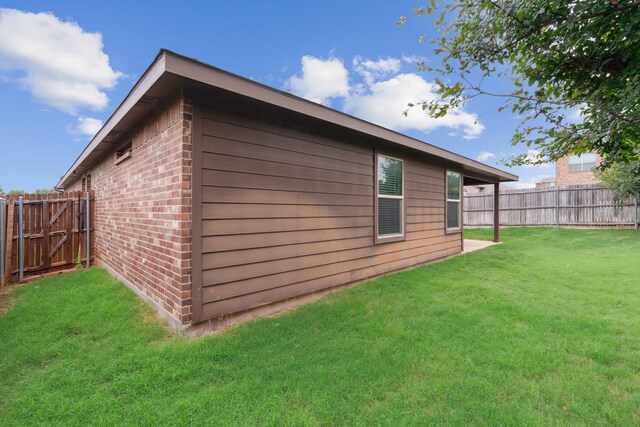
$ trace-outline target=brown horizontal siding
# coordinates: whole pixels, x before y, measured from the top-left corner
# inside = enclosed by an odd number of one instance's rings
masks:
[[[344,160],[369,166],[373,166],[373,159],[367,151],[354,152],[349,145],[335,141],[326,140],[321,143],[317,141],[309,141],[309,135],[295,138],[291,133],[284,134],[281,129],[273,129],[269,131],[262,129],[255,129],[255,122],[242,121],[235,124],[227,123],[217,120],[205,119],[203,123],[203,136],[222,138],[246,143],[285,150],[285,151],[302,153],[324,158],[339,160]]]
[[[418,257],[398,260],[372,266],[357,270],[350,270],[346,272],[317,278],[309,281],[295,283],[277,288],[229,299],[211,302],[203,305],[203,318],[210,318],[224,315],[310,293],[337,286],[362,280],[389,272],[417,265],[455,254],[460,252],[459,244],[452,248],[434,251],[428,254]]]
[[[207,110],[202,125],[202,138],[201,236],[200,280],[201,284],[202,320],[344,284],[429,261],[459,252],[461,248],[461,235],[446,235],[444,228],[445,199],[444,170],[442,166],[407,159],[405,165],[405,218],[406,240],[374,245],[374,150],[351,142],[266,124]]]
[[[440,201],[444,200],[444,191],[438,191],[428,190],[424,191],[419,189],[413,188],[406,188],[406,195],[407,199],[411,200],[415,199],[422,200],[440,200]]]
[[[433,223],[438,224],[442,224],[444,220],[444,209],[438,209],[438,213],[433,213],[429,215],[406,215],[405,219],[407,226],[407,231],[411,232],[416,230],[411,229],[410,225],[423,225]]]
[[[442,196],[436,195],[430,198],[418,198],[406,196],[405,199],[405,207],[410,208],[419,208],[440,207],[444,207],[444,193]]]
[[[440,194],[444,195],[444,190],[445,188],[443,184],[423,183],[414,182],[410,181],[405,181],[405,189],[408,191],[418,191],[422,193],[430,193],[440,195]]]
[[[202,228],[204,236],[269,233],[285,231],[314,230],[318,231],[326,229],[336,229],[373,226],[373,216],[366,217],[340,217],[328,218],[324,217],[314,218],[283,218],[249,219],[209,220],[204,220]]]
[[[240,173],[205,169],[203,172],[203,180],[206,184],[230,188],[268,189],[272,190],[291,191],[300,191],[310,193],[324,193],[348,195],[373,195],[373,189],[369,186],[304,179],[270,176],[257,173]]]
[[[409,181],[420,182],[442,183],[444,186],[443,175],[443,170],[442,166],[430,165],[414,162],[416,161],[407,161],[407,169],[405,178]]]
[[[370,257],[378,257],[384,255],[398,253],[403,257],[422,255],[425,247],[436,247],[441,244],[449,244],[456,239],[451,236],[435,236],[435,237],[408,242],[401,247],[397,245],[378,245],[346,250],[343,246],[336,251],[325,253],[317,253],[304,256],[298,255],[288,258],[278,260],[270,259],[263,262],[223,268],[207,269],[207,264],[203,261],[203,279],[210,286],[264,276],[271,276],[281,273],[299,270],[304,270],[303,275],[308,275],[312,277],[316,273],[310,268],[325,266],[331,267],[340,264],[344,264],[343,268],[359,268],[370,263]],[[245,285],[235,287],[237,295],[248,293],[247,287]],[[274,284],[269,281],[257,281],[267,288]]]
[[[290,138],[298,139],[316,144],[340,148],[344,150],[369,155],[371,150],[369,146],[350,144],[346,144],[332,135],[331,137],[323,136],[316,132],[310,132],[306,122],[303,128],[298,128],[296,123],[289,122],[284,133],[282,126],[278,124],[277,120],[273,122],[269,121],[243,118],[234,113],[217,110],[214,117],[205,115],[205,120],[210,120],[217,123],[223,123],[272,134],[279,135],[284,135]],[[327,129],[323,124],[322,128]]]
[[[239,203],[279,205],[283,204],[288,205],[299,205],[332,206],[336,205],[343,206],[373,206],[373,198],[370,196],[314,193],[309,193],[302,191],[290,191],[259,189],[230,188],[206,186],[202,188],[202,197],[204,201],[223,203]]]
[[[431,207],[415,206],[405,206],[405,211],[406,215],[411,216],[418,216],[444,214],[444,207],[441,202],[440,205]]]
[[[216,138],[208,136],[203,137],[204,154],[214,154],[230,156],[241,158],[251,158],[274,162],[301,165],[299,166],[346,172],[363,175],[370,174],[372,166],[348,161],[349,160],[320,157],[313,154],[286,150],[238,141],[222,138]]]
[[[291,178],[352,184],[363,185],[369,186],[371,182],[371,174],[364,175],[351,172],[344,172],[325,168],[331,164],[328,161],[320,165],[325,167],[319,167],[301,166],[289,163],[291,160],[286,157],[279,158],[279,161],[272,161],[260,159],[254,159],[208,153],[204,153],[203,158],[203,162],[204,168],[225,171],[252,173],[259,170],[262,175]]]
[[[418,240],[425,239],[436,236],[444,235],[444,225],[437,225],[431,229],[422,231],[409,233],[406,237],[406,241],[409,242],[414,240]]]
[[[236,235],[220,236],[211,236],[202,238],[202,247],[203,253],[243,250],[244,249],[272,247],[287,245],[293,245],[312,242],[321,242],[342,239],[350,239],[362,237],[373,237],[373,229],[369,226],[364,227],[352,227],[345,229],[330,229],[319,232],[317,230],[303,231],[292,231],[269,233]]]
[[[262,262],[266,262],[309,255],[328,253],[344,250],[368,247],[373,245],[373,237],[360,237],[352,238],[309,242],[277,246],[272,246],[260,248],[253,248],[245,250],[241,252],[235,251],[209,253],[203,254],[203,265],[207,269],[215,269],[225,267],[237,266]]]
[[[251,219],[266,218],[289,218],[332,217],[355,216],[371,216],[371,206],[345,206],[323,205],[319,206],[309,205],[293,205],[249,204],[203,203],[203,219],[238,219],[247,218]],[[413,209],[430,209],[428,208],[410,208]]]
[[[425,220],[419,223],[406,223],[406,231],[408,234],[413,232],[431,230],[435,228],[445,228],[443,227],[445,217],[444,215],[426,216]]]
[[[372,268],[376,275],[418,264],[433,259],[433,252],[453,250],[459,248],[455,243],[450,242],[434,245],[429,253],[418,254],[418,250],[408,253],[398,251],[378,257],[341,262],[285,272],[269,276],[269,281],[264,280],[260,277],[249,279],[239,282],[228,283],[205,288],[202,299],[205,304],[221,300],[242,296],[248,297],[253,294],[290,286],[328,276],[346,273],[354,273],[356,278],[352,281],[372,276],[368,274],[360,276],[357,271],[367,271]],[[421,260],[415,263],[411,260]]]

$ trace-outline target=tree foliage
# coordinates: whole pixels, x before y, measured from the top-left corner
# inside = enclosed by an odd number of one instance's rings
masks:
[[[546,162],[570,154],[596,152],[604,158],[603,166],[638,158],[640,136],[640,0],[462,0],[444,1],[441,5],[432,0],[430,4],[412,11],[418,16],[431,16],[440,31],[440,36],[430,40],[442,62],[441,66],[418,65],[422,70],[442,74],[437,80],[439,99],[419,104],[434,117],[441,117],[479,95],[501,98],[504,103],[499,110],[507,108],[524,118],[511,139],[514,145],[521,143],[539,148],[541,155],[536,160],[521,154],[508,160],[511,165]],[[503,91],[487,86],[490,77],[509,77],[514,85]],[[571,117],[579,110],[580,118]],[[399,24],[407,20],[402,17]]]
[[[637,160],[626,163],[618,163],[611,165],[607,170],[599,172],[598,176],[604,186],[613,189],[617,196],[622,199],[629,197],[637,197],[640,192],[640,161]]]
[[[38,195],[51,194],[56,194],[60,192],[55,189],[56,188],[38,188],[40,189],[36,189],[31,193],[34,194]]]
[[[60,192],[54,188],[40,188],[34,190],[31,194],[41,195],[46,194],[55,194]],[[27,194],[24,190],[17,189],[13,189],[4,194],[4,192],[1,185],[0,188],[0,197],[5,195],[10,196],[17,196]]]

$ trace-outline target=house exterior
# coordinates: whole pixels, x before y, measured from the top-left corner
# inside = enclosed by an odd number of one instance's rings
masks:
[[[587,185],[600,183],[592,170],[599,165],[602,159],[596,153],[586,153],[581,155],[571,155],[563,157],[557,160],[556,165],[556,186]]]
[[[461,216],[463,184],[490,184],[518,180],[513,175],[361,120],[162,49],[141,79],[57,184],[68,191],[90,189],[95,192],[95,251],[97,262],[143,297],[177,330],[215,329],[243,318],[278,311],[341,286],[460,253],[463,245]]]
[[[554,177],[546,177],[536,182],[535,187],[537,189],[550,189],[555,187],[556,185],[556,178]]]
[[[465,185],[463,191],[464,194],[493,193],[494,189],[494,185],[490,184],[484,184],[480,185]],[[499,190],[502,193],[514,190],[514,188],[508,184],[502,183],[501,182]]]

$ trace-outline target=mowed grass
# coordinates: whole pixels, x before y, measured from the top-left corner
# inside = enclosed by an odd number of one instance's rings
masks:
[[[630,230],[505,229],[502,245],[374,280],[343,291],[289,313],[248,323],[217,336],[189,339],[174,336],[133,293],[98,269],[42,280],[16,289],[10,309],[0,317],[0,425],[424,425],[639,425],[640,414],[640,233]],[[466,237],[490,238],[490,230],[469,230]]]

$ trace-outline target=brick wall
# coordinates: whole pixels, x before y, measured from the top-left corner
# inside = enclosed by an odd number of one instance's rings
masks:
[[[116,165],[116,151],[110,153],[91,169],[91,186],[96,195],[95,228],[95,245],[96,255],[100,262],[122,277],[157,308],[175,322],[187,325],[191,320],[191,173],[191,135],[192,107],[190,101],[180,96],[155,115],[147,120],[123,142],[132,141],[132,157]],[[81,190],[81,177],[66,190]]]
[[[599,181],[594,174],[593,171],[579,171],[573,172],[569,170],[569,160],[568,155],[559,159],[556,163],[556,186],[563,186],[576,185],[595,184],[599,182]],[[601,159],[598,155],[597,162],[599,165]]]

